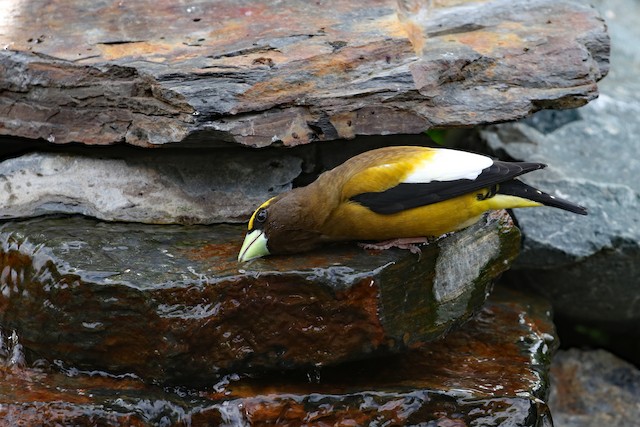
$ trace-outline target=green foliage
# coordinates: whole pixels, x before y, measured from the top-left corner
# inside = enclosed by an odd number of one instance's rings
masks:
[[[426,134],[436,143],[443,146],[447,144],[445,144],[446,138],[446,130],[438,129],[433,129],[426,131]]]

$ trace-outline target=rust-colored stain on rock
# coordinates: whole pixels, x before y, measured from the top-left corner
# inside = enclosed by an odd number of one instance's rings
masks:
[[[138,58],[143,58],[148,61],[162,63],[166,62],[168,56],[174,56],[173,49],[174,45],[157,41],[153,42],[145,41],[132,41],[132,42],[109,44],[98,44],[91,50],[101,55],[101,57],[108,61],[113,61],[123,57]],[[185,60],[197,56],[197,53],[193,52],[189,55],[181,55],[180,60]]]
[[[509,31],[498,32],[494,31],[479,30],[468,33],[458,34],[452,34],[445,37],[450,40],[459,42],[472,47],[475,51],[484,55],[489,55],[497,49],[508,51],[512,49],[519,49],[521,54],[523,46],[526,46],[520,35],[515,32]]]
[[[214,260],[218,263],[223,259],[230,259],[223,268],[219,268],[222,270],[233,267],[238,265],[237,260],[237,255],[239,252],[241,247],[241,243],[239,240],[238,242],[210,243],[198,248],[188,249],[184,250],[186,256],[190,259],[199,261]]]
[[[185,342],[193,355],[200,354],[213,364],[227,369],[250,355],[250,363],[256,368],[271,366],[303,366],[314,360],[317,365],[349,358],[350,354],[360,351],[364,342],[376,347],[384,336],[375,308],[377,301],[377,290],[370,282],[359,284],[335,296],[331,289],[304,285],[283,277],[272,275],[263,277],[260,281],[244,279],[240,281],[207,286],[201,289],[173,295],[172,291],[156,291],[156,298],[162,299],[169,306],[175,305],[176,309],[171,316],[185,315],[185,321],[192,312],[188,307],[198,307],[200,301],[220,301],[208,309],[211,314],[198,322],[196,317],[190,320],[192,330]],[[172,335],[179,331],[173,321],[166,323],[167,332]],[[178,307],[185,307],[185,311],[180,312]]]

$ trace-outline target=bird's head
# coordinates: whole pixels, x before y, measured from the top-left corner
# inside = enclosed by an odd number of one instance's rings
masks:
[[[296,253],[312,249],[318,245],[320,240],[320,234],[314,230],[314,221],[315,215],[309,210],[314,208],[308,205],[306,198],[300,196],[296,189],[270,199],[258,207],[249,220],[247,232],[238,257],[238,261],[242,262],[272,254],[279,254]]]

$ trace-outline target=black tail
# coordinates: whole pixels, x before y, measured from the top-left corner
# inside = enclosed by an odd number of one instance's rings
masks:
[[[498,193],[501,194],[514,196],[523,198],[538,202],[544,205],[558,208],[575,213],[583,215],[587,215],[587,208],[572,203],[566,200],[547,194],[516,179],[508,181],[499,184]]]

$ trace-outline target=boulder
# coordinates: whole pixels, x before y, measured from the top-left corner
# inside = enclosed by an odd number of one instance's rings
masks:
[[[58,360],[81,369],[133,374],[154,382],[191,384],[206,383],[225,374],[323,366],[407,350],[437,339],[471,316],[485,301],[494,278],[507,269],[519,250],[519,233],[504,211],[487,216],[473,226],[423,247],[421,257],[401,249],[370,253],[352,244],[336,245],[298,256],[270,257],[239,265],[236,260],[244,232],[244,226],[161,226],[99,222],[85,218],[46,218],[4,223],[0,232],[0,324],[20,334],[24,347],[49,360]]]
[[[60,143],[77,142],[95,145],[123,143],[146,147],[178,141],[209,146],[224,141],[259,147],[275,144],[288,146],[367,135],[420,133],[428,129],[467,126],[522,118],[541,108],[564,108],[581,106],[598,95],[596,82],[608,72],[609,41],[604,23],[595,10],[582,2],[569,0],[492,0],[480,2],[403,2],[380,0],[365,5],[345,0],[324,3],[288,0],[275,6],[265,1],[178,4],[165,0],[89,4],[81,0],[23,0],[10,3],[0,36],[0,83],[0,134]],[[36,21],[32,11],[42,11]]]

